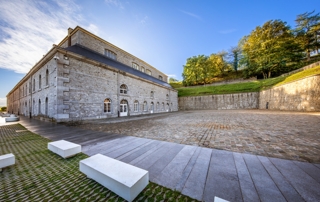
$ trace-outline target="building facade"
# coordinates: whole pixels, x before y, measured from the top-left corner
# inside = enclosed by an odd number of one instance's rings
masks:
[[[70,121],[76,119],[95,119],[113,117],[166,112],[178,110],[178,102],[177,91],[172,88],[167,82],[167,76],[155,68],[138,58],[106,41],[78,26],[74,29],[68,28],[68,34],[58,45],[54,45],[52,49],[45,55],[7,95],[7,104],[8,112],[31,117],[46,117],[51,118],[58,122],[65,121]]]

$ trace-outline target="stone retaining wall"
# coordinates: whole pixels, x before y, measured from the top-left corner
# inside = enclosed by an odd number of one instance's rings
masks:
[[[259,92],[245,93],[203,96],[183,97],[179,97],[179,110],[223,109],[266,109],[266,108],[274,110],[303,111],[320,111],[320,75],[316,75],[308,77],[267,90]]]
[[[320,75],[316,75],[308,77],[286,84],[267,90],[260,92],[259,107],[261,109],[266,109],[267,105],[269,109],[278,110],[301,111],[320,111]]]
[[[233,94],[215,95],[201,96],[185,97],[180,97],[178,103],[179,101],[179,110],[188,110],[211,109],[254,109],[258,108],[259,100],[259,92],[252,92],[248,93],[241,93]]]

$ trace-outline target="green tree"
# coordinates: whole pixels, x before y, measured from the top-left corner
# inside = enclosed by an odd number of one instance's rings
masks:
[[[178,82],[178,80],[172,77],[169,78],[169,83],[176,82]]]
[[[1,111],[7,111],[7,107],[1,107]]]
[[[313,12],[307,12],[298,15],[295,21],[296,23],[296,30],[297,38],[301,46],[305,51],[307,58],[308,62],[310,59],[310,55],[311,51],[315,51],[319,54],[320,40],[320,14],[318,13],[313,13],[316,11],[311,11]]]
[[[234,70],[237,71],[238,71],[239,64],[241,56],[241,48],[238,46],[233,46],[235,47],[231,47],[229,51],[229,56],[231,59],[230,63],[231,63]]]
[[[264,78],[270,78],[273,73],[278,73],[287,72],[296,62],[300,60],[302,56],[300,47],[291,31],[289,26],[286,25],[286,23],[280,20],[272,20],[265,23],[262,27],[258,26],[250,34],[243,42],[242,48],[244,55],[244,59],[248,69],[246,71],[248,76],[255,76],[259,74],[262,74]]]

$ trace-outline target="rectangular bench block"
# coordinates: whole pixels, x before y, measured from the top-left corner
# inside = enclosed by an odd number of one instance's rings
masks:
[[[87,177],[92,179],[96,181],[121,197],[128,201],[133,201],[144,188],[148,185],[149,181],[149,175],[148,171],[139,168],[108,157],[101,154],[96,154],[96,155],[80,161],[80,171],[87,175]]]
[[[0,158],[0,169],[8,166],[16,164],[15,163],[15,156],[11,153],[9,154],[1,155]]]
[[[67,158],[76,155],[76,154],[81,152],[81,145],[70,142],[64,140],[61,140],[57,141],[48,143],[48,149],[53,152],[59,155],[64,158]]]

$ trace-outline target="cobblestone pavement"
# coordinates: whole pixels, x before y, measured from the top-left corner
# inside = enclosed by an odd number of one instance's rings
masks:
[[[199,110],[195,111],[182,111],[173,113],[157,114],[145,116],[85,121],[81,128],[146,138],[191,145],[196,145],[204,147],[265,156],[318,163],[320,162],[320,113],[285,112],[281,111],[257,110]]]

